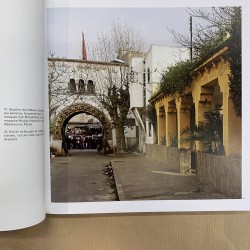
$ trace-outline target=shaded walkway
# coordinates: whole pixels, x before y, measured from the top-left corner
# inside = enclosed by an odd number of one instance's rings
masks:
[[[195,174],[184,174],[178,173],[175,169],[167,168],[165,164],[140,156],[131,157],[112,159],[112,164],[117,188],[120,200],[170,200],[193,199],[228,199],[228,196],[204,186],[199,186]]]

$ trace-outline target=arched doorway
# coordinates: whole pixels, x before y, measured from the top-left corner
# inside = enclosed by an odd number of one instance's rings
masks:
[[[56,116],[55,123],[55,127],[53,133],[53,140],[62,141],[65,135],[65,129],[67,124],[71,118],[79,114],[83,113],[87,113],[97,118],[100,122],[103,128],[103,133],[105,133],[106,137],[108,140],[112,140],[112,131],[111,124],[109,120],[105,114],[97,108],[89,104],[85,103],[77,103],[69,106],[65,108]]]

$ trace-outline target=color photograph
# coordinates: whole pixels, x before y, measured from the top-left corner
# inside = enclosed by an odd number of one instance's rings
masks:
[[[217,7],[105,8],[47,8],[48,92],[50,132],[50,155],[51,203],[57,203],[166,200],[223,200],[242,199],[242,50],[241,46],[242,32],[242,8],[237,6]]]

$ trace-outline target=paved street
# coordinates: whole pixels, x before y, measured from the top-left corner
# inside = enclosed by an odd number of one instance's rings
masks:
[[[52,202],[79,202],[102,201],[112,201],[116,199],[115,193],[111,188],[110,184],[109,177],[103,174],[102,169],[109,163],[110,159],[106,156],[98,155],[96,150],[70,150],[71,157],[61,157],[51,158],[51,178],[52,182],[51,189]]]
[[[197,199],[219,199],[228,198],[227,196],[207,187],[199,186],[195,174],[181,174],[162,163],[148,159],[142,156],[127,154],[119,154],[108,156],[98,155],[96,150],[71,150],[71,157],[57,157],[51,159],[52,196],[52,202],[78,202],[101,201],[114,201],[116,198],[115,192],[111,187],[109,176],[105,175],[102,170],[111,162],[114,174],[117,189],[120,200],[164,200]]]
[[[176,172],[176,170],[160,162],[154,161],[144,157],[138,156],[134,156],[130,157],[113,159],[112,164],[117,188],[120,200],[167,200],[200,199],[222,199],[229,197],[206,186],[200,186],[197,181],[195,174],[183,174]]]

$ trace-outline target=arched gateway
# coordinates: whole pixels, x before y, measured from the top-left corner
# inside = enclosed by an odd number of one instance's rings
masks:
[[[55,128],[53,134],[53,139],[56,140],[62,140],[64,135],[65,129],[66,126],[69,120],[76,115],[82,113],[87,113],[94,116],[95,117],[99,120],[102,125],[104,132],[105,133],[108,140],[112,140],[112,131],[111,124],[109,120],[105,114],[97,108],[89,104],[85,103],[75,103],[63,109],[56,117],[55,124]]]

